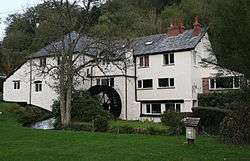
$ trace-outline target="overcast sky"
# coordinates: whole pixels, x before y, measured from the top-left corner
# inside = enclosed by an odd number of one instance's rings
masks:
[[[41,2],[41,0],[1,0],[0,11],[0,39],[1,41],[4,36],[5,29],[6,27],[5,20],[8,15],[11,14],[18,12],[21,13],[24,9],[35,5]]]

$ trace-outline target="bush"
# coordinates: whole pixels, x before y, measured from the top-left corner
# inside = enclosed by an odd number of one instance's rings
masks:
[[[241,145],[246,144],[250,145],[250,108],[243,108],[235,112],[230,113],[229,115],[225,117],[221,125],[220,133],[220,137],[223,142],[226,143]]]
[[[121,125],[111,126],[110,131],[109,129],[110,132],[123,133],[129,134],[136,133],[136,128],[135,130],[132,125],[130,125],[124,124],[126,125]],[[140,128],[137,129],[139,131]]]
[[[137,121],[121,121],[117,120],[119,121],[113,121],[111,124],[110,129],[109,127],[109,132],[121,133],[132,134],[141,134],[158,135],[168,135],[169,133],[169,128],[164,126],[160,123],[155,123],[147,121],[143,122]]]
[[[86,92],[81,91],[73,94],[72,105],[71,116],[72,120],[76,121],[77,122],[91,122],[97,117],[101,116],[107,118],[109,121],[112,117],[111,114],[109,112],[102,109],[103,108],[101,104],[98,100],[97,98],[91,96]],[[59,101],[55,101],[53,105],[52,106],[52,111],[56,119],[56,123],[55,127],[60,128],[60,105]]]
[[[196,117],[200,118],[200,122],[199,125],[200,125],[202,129],[211,134],[219,134],[219,128],[221,123],[226,115],[232,111],[228,110],[212,107],[196,107],[192,109],[193,111],[193,116]]]
[[[102,116],[98,116],[94,119],[93,123],[94,127],[94,131],[103,132],[107,131],[109,127],[109,119],[106,117]]]
[[[218,92],[205,94],[199,94],[198,98],[199,102],[199,106],[204,107],[212,107],[225,108],[234,110],[238,108],[234,106],[229,106],[227,105],[234,104],[241,104],[245,102],[249,102],[250,96],[250,88],[245,88],[241,90],[235,90],[222,92]]]
[[[93,124],[94,123],[84,122],[72,122],[70,125],[70,129],[78,131],[94,131]]]
[[[34,123],[51,118],[52,116],[52,114],[50,112],[37,107],[31,106],[22,107],[18,106],[14,106],[8,110],[8,112],[13,113],[15,113],[17,116],[17,121],[23,125],[24,126],[29,126]]]
[[[185,128],[182,122],[181,121],[185,116],[185,114],[175,112],[171,112],[165,111],[161,116],[161,122],[166,126],[170,126],[170,133],[168,134],[180,134],[184,132],[184,128]]]

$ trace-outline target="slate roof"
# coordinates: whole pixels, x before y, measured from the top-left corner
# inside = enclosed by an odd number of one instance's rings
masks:
[[[169,37],[167,34],[162,34],[154,35],[138,38],[133,42],[133,46],[134,52],[135,55],[154,54],[166,52],[170,52],[186,50],[191,50],[195,48],[204,35],[206,30],[204,28],[203,31],[200,35],[193,37],[192,35],[192,31],[194,30],[190,29],[192,30],[185,30],[183,33],[176,36]]]
[[[189,30],[185,30],[183,33],[176,36],[169,37],[167,34],[161,34],[153,35],[137,38],[132,41],[132,46],[131,46],[134,52],[134,55],[137,56],[147,54],[154,54],[166,52],[172,52],[186,50],[191,50],[195,48],[204,35],[207,29],[203,29],[203,31],[200,35],[192,37],[192,29]],[[94,55],[101,51],[97,49],[96,48],[96,47],[101,48],[101,44],[94,44],[92,43],[96,41],[94,39],[86,36],[82,37],[81,37],[76,46],[75,51],[82,52],[80,51],[86,50],[90,55]],[[62,50],[62,41],[60,42],[56,42],[49,45],[35,53],[30,57],[34,58],[37,57],[41,57],[53,55],[52,51]],[[122,46],[127,42],[125,41],[121,41],[120,43],[119,41],[120,46]],[[72,32],[72,37],[76,36],[76,32]],[[91,45],[93,48],[85,47]],[[117,46],[117,43],[113,43],[116,44]]]
[[[76,50],[74,52],[84,52],[89,54],[90,55],[95,55],[103,51],[102,49],[103,49],[107,49],[107,47],[105,48],[105,43],[101,43],[101,40],[97,40],[93,38],[85,36],[82,36],[77,42],[76,46],[74,50]],[[37,52],[32,54],[31,58],[43,57],[48,56],[53,56],[56,52],[60,51],[64,51],[63,48],[63,43],[65,43],[65,48],[67,48],[67,44],[69,44],[69,35],[67,38],[67,35],[64,39],[65,42],[61,41],[56,42],[52,43],[41,49]],[[122,49],[122,46],[127,42],[125,41],[117,41],[115,42],[111,42],[109,46],[111,46],[113,47],[109,49],[113,51],[111,52],[114,53],[119,54],[125,52],[123,51],[127,51],[127,49]],[[76,37],[75,32],[72,32],[71,34],[71,38],[74,39]]]

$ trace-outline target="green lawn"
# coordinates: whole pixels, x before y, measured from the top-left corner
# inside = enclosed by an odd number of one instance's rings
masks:
[[[97,160],[102,161],[127,161],[125,160],[136,161],[166,160],[173,161],[236,161],[250,161],[250,147],[244,147],[246,148],[228,146],[218,143],[216,139],[211,137],[198,137],[195,145],[188,145],[184,144],[185,139],[184,136],[177,137],[140,135],[133,135],[105,133],[91,133],[67,131],[52,131],[36,130],[22,127],[17,123],[13,114],[8,114],[5,110],[14,104],[0,103],[0,111],[4,112],[0,117],[0,161],[62,161],[85,160],[93,161]]]

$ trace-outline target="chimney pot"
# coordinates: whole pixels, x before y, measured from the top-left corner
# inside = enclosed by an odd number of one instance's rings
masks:
[[[195,18],[195,21],[193,25],[194,26],[192,35],[194,36],[198,36],[202,31],[202,28],[200,22],[199,24],[199,19],[197,15]]]
[[[167,34],[169,36],[176,36],[184,32],[185,28],[182,22],[177,25],[177,23],[174,23],[170,24],[170,28],[169,26]]]

